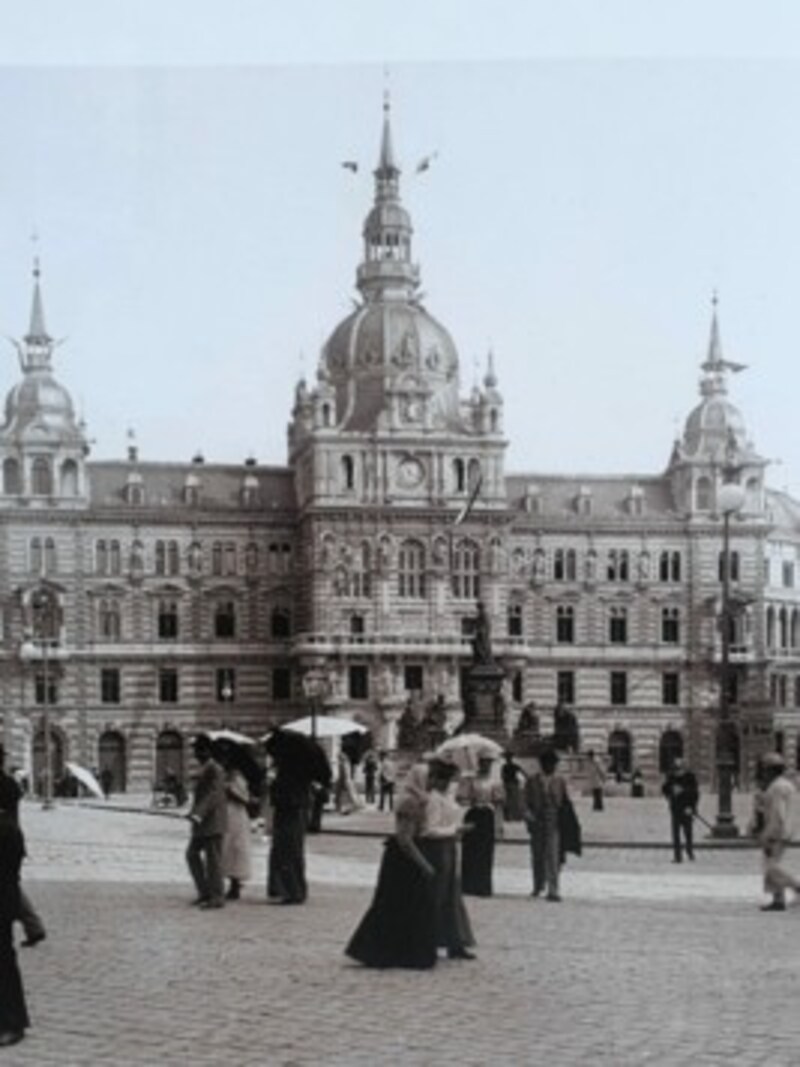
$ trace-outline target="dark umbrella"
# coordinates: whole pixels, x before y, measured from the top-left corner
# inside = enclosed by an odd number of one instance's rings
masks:
[[[302,734],[277,728],[268,736],[265,743],[265,751],[276,763],[279,771],[308,783],[316,782],[325,787],[329,787],[332,780],[332,772],[325,752],[315,740]]]

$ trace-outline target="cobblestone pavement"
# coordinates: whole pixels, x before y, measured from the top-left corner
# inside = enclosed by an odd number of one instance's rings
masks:
[[[795,944],[800,936],[800,907],[780,914],[762,914],[757,854],[752,850],[705,851],[695,864],[672,865],[666,851],[596,850],[568,864],[562,905],[530,900],[526,848],[507,843],[498,849],[497,897],[467,901],[479,943],[478,962],[442,962],[432,973],[372,972],[348,963],[341,948],[369,902],[381,845],[375,838],[322,836],[310,840],[311,899],[304,908],[271,908],[263,899],[264,843],[258,841],[255,861],[258,877],[239,904],[203,914],[188,906],[191,894],[182,859],[187,830],[183,821],[62,806],[47,814],[28,804],[23,813],[31,856],[26,872],[27,886],[49,925],[50,937],[36,949],[19,951],[34,1024],[25,1043],[0,1052],[0,1064],[29,1065],[293,1065],[548,1063],[554,1067],[724,1064],[794,1067],[800,1060],[800,975]]]

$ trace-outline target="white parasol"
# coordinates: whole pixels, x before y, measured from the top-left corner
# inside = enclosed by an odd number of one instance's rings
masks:
[[[92,772],[86,768],[71,762],[66,761],[65,766],[66,770],[90,793],[102,799],[105,795],[101,786]]]
[[[206,735],[213,741],[226,741],[233,744],[251,746],[256,744],[256,741],[236,731],[226,728],[206,731]]]
[[[451,737],[445,741],[436,749],[434,754],[437,758],[455,765],[463,772],[473,772],[477,770],[479,760],[483,758],[496,759],[502,755],[503,750],[502,746],[493,740],[476,733],[466,733]]]
[[[314,735],[318,738],[327,738],[340,737],[355,733],[362,734],[368,732],[368,728],[352,720],[333,716],[319,715],[314,717],[307,716],[289,723],[282,724],[280,728],[309,736]]]

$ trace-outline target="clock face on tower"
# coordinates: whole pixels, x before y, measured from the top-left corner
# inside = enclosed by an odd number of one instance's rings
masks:
[[[411,456],[407,456],[400,460],[397,469],[397,484],[400,489],[412,489],[416,488],[422,484],[425,478],[425,470],[423,464],[417,459]]]
[[[420,401],[417,397],[407,396],[402,399],[400,409],[401,417],[403,422],[411,424],[420,422],[422,418],[422,406]]]

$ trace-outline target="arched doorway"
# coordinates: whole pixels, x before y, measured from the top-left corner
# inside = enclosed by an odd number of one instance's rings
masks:
[[[682,759],[684,754],[684,747],[683,738],[679,731],[672,729],[668,729],[662,735],[659,746],[659,769],[662,774],[667,774],[670,770],[676,759]]]
[[[32,742],[32,768],[33,774],[32,787],[37,796],[44,796],[46,758],[45,753],[45,738],[43,724],[35,731]],[[51,725],[49,730],[50,736],[50,751],[53,795],[57,794],[59,785],[62,781],[64,776],[65,746],[63,734]]]
[[[106,730],[100,737],[98,743],[98,767],[100,780],[105,792],[126,792],[126,744],[124,736],[117,730]]]
[[[163,731],[157,736],[156,747],[155,783],[157,788],[163,788],[169,778],[173,778],[183,785],[184,781],[184,742],[182,736],[175,730],[168,729]]]
[[[632,742],[630,733],[622,729],[614,729],[609,736],[608,745],[609,773],[617,777],[630,774],[632,769]]]

